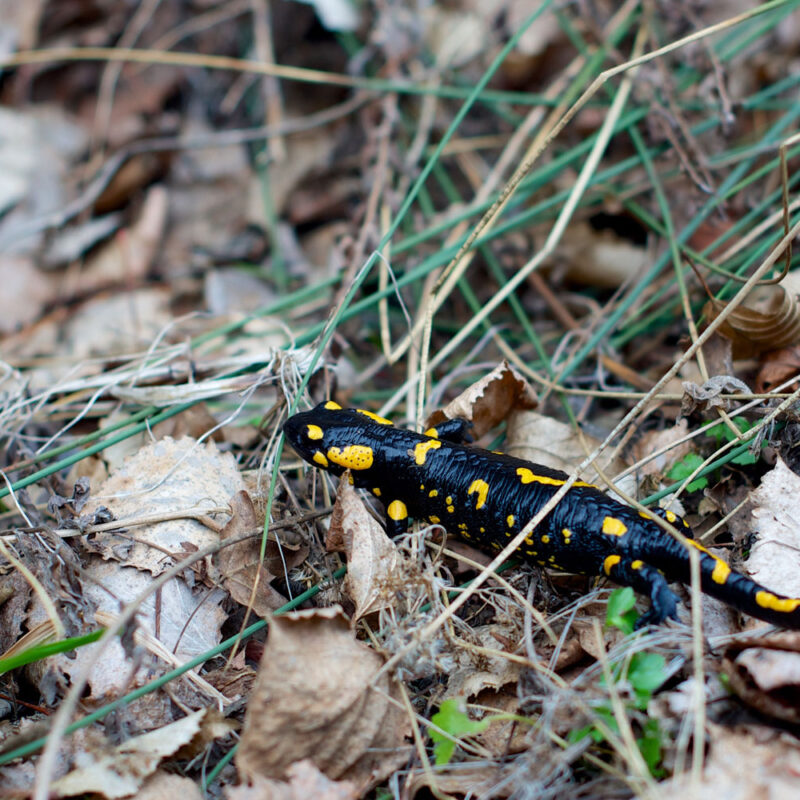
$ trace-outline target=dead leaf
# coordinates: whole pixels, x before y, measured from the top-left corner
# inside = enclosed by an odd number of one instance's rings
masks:
[[[679,797],[683,800],[706,800],[713,797],[728,800],[752,800],[757,797],[778,800],[796,798],[800,792],[800,749],[794,737],[751,725],[746,731],[728,728],[708,722],[708,753],[700,780],[695,784],[690,771],[657,785],[658,792],[655,796],[669,800]]]
[[[146,780],[136,794],[136,800],[174,800],[178,798],[182,800],[203,800],[203,794],[196,782],[188,778],[158,770]]]
[[[728,679],[728,686],[745,703],[764,715],[795,724],[800,721],[800,709],[796,701],[800,686],[800,631],[782,631],[764,634],[760,630],[730,641],[726,647],[721,670]]]
[[[0,294],[0,333],[8,333],[36,321],[46,305],[56,298],[56,286],[51,279],[37,268],[31,257],[0,254],[0,278],[4,290]]]
[[[87,507],[87,513],[93,513],[100,504],[107,506],[118,519],[131,519],[205,506],[227,506],[230,498],[244,486],[241,475],[232,456],[220,453],[213,441],[200,444],[188,437],[175,441],[168,437],[144,447],[124,462],[102,486],[93,489],[93,497]],[[134,527],[124,536],[109,532],[95,534],[87,544],[104,558],[118,561],[157,576],[177,561],[188,547],[201,549],[219,542],[219,534],[194,519],[176,519]]]
[[[130,739],[105,754],[92,754],[91,761],[88,765],[74,770],[51,784],[50,791],[58,797],[68,797],[88,793],[96,793],[110,799],[127,797],[137,792],[146,777],[153,773],[160,762],[188,743],[199,730],[205,710],[199,710],[178,721],[155,730]]]
[[[286,599],[269,584],[275,577],[261,560],[261,539],[255,535],[253,538],[221,549],[218,559],[223,584],[236,602],[249,607],[252,599],[252,609],[261,618],[269,617],[271,612],[285,604]],[[263,520],[258,517],[249,494],[243,490],[235,494],[231,501],[232,516],[221,533],[222,541],[238,538],[246,534],[251,534],[263,528]],[[277,548],[275,541],[268,541],[267,547]],[[297,551],[288,550],[286,556],[295,556]],[[304,548],[302,559],[307,555],[308,549]],[[257,580],[256,594],[252,593]],[[287,563],[287,567],[296,565]]]
[[[796,344],[800,339],[800,305],[795,297],[781,285],[765,285],[753,288],[744,301],[733,310],[720,325],[717,331],[731,340],[735,358],[743,358]],[[705,304],[703,313],[711,321],[717,318],[728,305],[727,301],[712,299]]]
[[[634,445],[633,450],[633,456],[636,462],[668,446],[668,450],[660,455],[648,461],[636,471],[639,476],[655,475],[660,476],[667,472],[673,464],[683,458],[691,450],[691,443],[685,440],[688,432],[688,421],[684,417],[671,427],[644,432]]]
[[[800,597],[800,572],[797,568],[796,556],[800,549],[800,521],[797,510],[797,499],[800,494],[800,477],[787,467],[783,460],[778,459],[774,468],[764,475],[760,485],[752,494],[753,507],[751,511],[753,524],[759,533],[758,541],[752,548],[745,565],[747,573],[755,580],[773,591],[789,597]]]
[[[262,776],[255,776],[250,784],[226,788],[225,793],[226,800],[307,800],[311,797],[315,800],[355,800],[362,795],[357,791],[354,783],[350,781],[333,781],[328,778],[307,758],[293,764],[287,768],[287,782],[269,779]]]
[[[458,667],[450,671],[445,697],[459,697],[470,698],[487,689],[497,691],[510,684],[517,684],[523,665],[504,657],[500,642],[510,638],[515,641],[520,637],[518,627],[511,624],[493,624],[474,628],[471,632],[477,644],[486,649],[497,651],[497,655],[487,655],[485,651],[476,652],[466,643],[456,651]]]
[[[426,422],[426,428],[435,426],[445,420],[460,417],[470,420],[473,424],[474,437],[478,438],[507,418],[512,411],[534,409],[538,404],[535,392],[526,379],[512,366],[505,360],[492,371],[466,389],[443,409],[435,411]]]
[[[195,594],[183,580],[175,578],[166,583],[155,597],[152,593],[141,606],[137,617],[143,635],[151,639],[138,642],[160,659],[165,671],[208,650],[221,640],[220,628],[228,615],[220,607],[226,595],[219,589]],[[151,677],[152,664],[136,664],[125,652],[119,639],[109,643],[100,659],[96,658],[97,643],[82,647],[71,656],[57,655],[30,665],[28,671],[32,681],[38,685],[48,670],[54,670],[70,679],[90,665],[88,688],[84,701],[91,703],[117,697],[123,692],[146,683]],[[84,600],[96,608],[97,622],[102,625],[119,612],[120,603],[128,603],[145,591],[152,581],[150,574],[94,557],[85,568]],[[28,628],[45,621],[44,610],[37,603],[28,615]],[[206,696],[214,696],[215,692],[206,692]]]
[[[800,344],[789,347],[775,350],[765,354],[762,364],[755,381],[755,392],[760,393],[767,393],[774,390],[777,386],[785,383],[789,378],[800,376]],[[796,382],[783,389],[785,391],[795,391]]]
[[[284,780],[292,763],[308,758],[329,778],[354,781],[360,794],[387,776],[408,758],[410,751],[404,740],[410,731],[405,714],[388,698],[399,698],[398,691],[389,675],[384,674],[371,686],[384,660],[369,647],[355,640],[347,619],[337,606],[326,609],[293,613],[274,618],[260,666],[257,682],[249,702],[240,747],[237,754],[237,765],[244,779],[251,780],[258,776]]]
[[[727,410],[731,408],[731,401],[720,397],[721,394],[750,394],[750,388],[741,380],[731,375],[717,375],[709,379],[701,386],[691,381],[683,382],[684,395],[681,402],[681,416],[685,417],[697,411],[704,412],[712,408],[723,408]]]
[[[348,569],[344,582],[345,590],[355,604],[354,621],[383,609],[395,606],[397,588],[402,586],[402,561],[395,546],[379,523],[370,515],[358,494],[347,480],[340,480],[330,526],[326,539],[326,546],[329,551],[337,551],[346,553]]]
[[[587,223],[577,223],[568,227],[558,247],[557,254],[559,270],[563,269],[567,278],[577,283],[595,287],[615,289],[642,272],[650,262],[650,254],[646,248],[639,246],[610,230],[597,230]]]

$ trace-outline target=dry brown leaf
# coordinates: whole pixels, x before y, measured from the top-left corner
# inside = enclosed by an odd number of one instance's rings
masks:
[[[33,259],[26,256],[19,256],[0,254],[0,277],[2,281],[3,290],[0,294],[0,333],[8,333],[37,320],[45,306],[57,297],[57,287],[50,277],[40,271],[36,266]]]
[[[718,332],[731,340],[735,358],[747,357],[789,346],[800,342],[800,306],[797,299],[781,285],[766,285],[754,288],[739,306],[732,311],[718,328]],[[728,305],[726,301],[711,299],[704,306],[704,315],[711,321],[717,318]]]
[[[224,587],[228,590],[235,601],[245,606],[249,606],[252,598],[252,610],[263,619],[285,603],[286,599],[269,584],[275,578],[261,558],[261,541],[259,537],[255,537],[224,548],[219,552],[218,561]],[[262,529],[264,520],[258,517],[249,494],[243,490],[235,494],[231,501],[232,516],[221,533],[221,540],[235,539]],[[275,541],[268,541],[267,547],[277,548]],[[297,553],[290,550],[285,553],[289,558]],[[252,590],[258,580],[255,596]],[[306,547],[301,560],[308,554]],[[286,567],[292,567],[295,563],[289,563]]]
[[[186,745],[199,730],[205,710],[199,710],[174,723],[130,739],[106,753],[92,753],[88,765],[74,770],[51,784],[50,789],[57,797],[68,797],[89,793],[98,794],[110,799],[127,797],[136,793],[146,778],[154,772],[161,761]]]
[[[792,377],[800,377],[800,344],[780,349],[765,354],[763,362],[755,381],[755,393],[768,393]],[[783,390],[785,391],[795,391],[796,382]]]
[[[639,246],[610,230],[597,230],[587,223],[578,223],[568,227],[558,247],[557,253],[559,269],[572,281],[590,286],[615,289],[642,272],[650,263],[650,254],[646,248]]]
[[[732,640],[726,647],[722,669],[728,680],[728,686],[745,703],[765,715],[795,724],[800,722],[800,709],[796,701],[800,686],[800,631],[782,631],[764,634],[760,631],[753,631],[749,636]]]
[[[764,475],[760,485],[752,494],[752,523],[759,533],[758,541],[752,548],[745,566],[748,574],[756,581],[766,586],[772,591],[791,597],[800,596],[800,572],[797,568],[797,555],[800,551],[800,518],[797,511],[797,499],[800,494],[800,478],[779,458],[772,470]]]
[[[514,684],[518,681],[522,668],[519,663],[504,657],[500,642],[509,638],[515,639],[520,635],[517,627],[510,624],[494,624],[473,628],[472,634],[477,640],[477,644],[486,649],[497,651],[497,655],[487,655],[486,651],[474,652],[466,642],[456,653],[458,666],[450,673],[445,697],[459,697],[470,698],[487,689],[498,690],[509,684]]]
[[[93,514],[99,505],[107,506],[118,519],[132,519],[206,506],[226,506],[232,496],[243,488],[243,481],[232,456],[220,453],[213,441],[201,444],[187,437],[177,442],[167,437],[143,448],[123,463],[102,486],[95,488],[85,512]],[[201,549],[219,542],[219,534],[194,519],[175,519],[132,528],[126,537],[110,532],[97,533],[89,542],[91,549],[105,557],[150,572],[156,576],[174,564],[189,549]]]
[[[136,800],[175,800],[179,798],[183,800],[203,800],[204,796],[196,782],[191,779],[159,770],[148,778],[136,793]]]
[[[252,784],[226,788],[225,793],[226,800],[309,800],[354,800],[360,796],[352,782],[348,781],[331,781],[310,760],[306,759],[292,764],[287,770],[288,782],[268,779],[257,775]]]
[[[402,561],[395,546],[379,523],[370,515],[358,494],[347,480],[340,480],[336,500],[326,541],[327,550],[345,552],[348,568],[344,583],[345,590],[355,605],[354,621],[385,608],[395,606],[397,586],[402,586]]]
[[[404,740],[410,731],[405,714],[388,698],[399,698],[398,690],[390,676],[385,674],[375,680],[384,660],[367,646],[355,640],[347,619],[337,606],[327,609],[299,612],[274,618],[260,666],[257,682],[249,702],[240,747],[237,753],[237,764],[243,779],[252,780],[257,776],[286,780],[290,765],[308,758],[329,778],[354,781],[360,794],[393,772],[411,753]]]
[[[504,759],[510,753],[522,752],[526,749],[529,726],[513,719],[492,720],[486,729],[474,737],[479,745],[489,750],[495,758]],[[521,714],[519,697],[516,688],[509,686],[500,691],[484,690],[475,699],[474,704],[485,709],[488,715],[505,714],[510,716]]]
[[[579,436],[571,426],[533,411],[517,411],[511,415],[508,421],[506,440],[506,452],[510,455],[549,467],[571,473],[600,442],[587,434]],[[612,450],[607,449],[598,457],[598,462],[609,480],[628,465],[620,458],[608,458]],[[619,482],[620,488],[627,493],[636,496],[636,477],[632,475]],[[581,476],[583,480],[605,486],[596,470],[590,465]]]
[[[150,636],[153,642],[141,641],[142,645],[160,658],[165,670],[205,652],[220,641],[220,629],[227,616],[221,607],[225,594],[219,589],[194,593],[182,579],[174,578],[161,587],[157,597],[154,593],[141,605],[137,619],[145,636]],[[37,683],[52,669],[69,678],[74,677],[91,663],[86,702],[98,702],[106,698],[114,698],[123,692],[143,684],[150,680],[151,664],[136,666],[118,639],[108,644],[99,660],[96,655],[98,644],[92,644],[79,649],[72,657],[57,655],[31,665],[28,669],[32,681]],[[96,608],[98,624],[104,625],[119,612],[120,603],[128,603],[145,591],[152,581],[150,574],[93,557],[85,568],[84,599]],[[29,614],[28,627],[36,626],[46,618],[43,609],[37,604]],[[168,702],[161,711],[156,711],[156,725],[163,721]]]
[[[688,423],[686,419],[681,419],[671,427],[658,430],[647,431],[638,439],[633,448],[633,458],[638,461],[658,451],[667,446],[671,446],[669,450],[644,464],[637,472],[638,476],[655,475],[662,475],[668,471],[673,464],[683,458],[690,450],[691,446],[688,441],[684,441],[688,432]]]
[[[800,749],[794,737],[751,725],[746,732],[727,728],[707,722],[709,750],[700,780],[694,783],[690,770],[678,777],[658,784],[655,796],[668,800],[679,797],[683,800],[707,800],[711,798],[724,798],[728,800],[753,800],[758,797],[773,800],[793,800],[800,795]]]
[[[473,424],[473,434],[478,438],[507,418],[512,411],[534,409],[538,404],[535,392],[526,379],[512,366],[505,360],[492,371],[466,389],[443,409],[435,411],[426,422],[426,428],[439,424],[445,420],[460,417],[470,420]]]
[[[682,385],[684,393],[681,403],[681,416],[688,416],[697,411],[705,412],[709,409],[718,408],[730,409],[731,401],[720,396],[724,394],[749,394],[750,390],[746,383],[731,375],[716,375],[709,379],[701,386],[692,381],[684,381]]]

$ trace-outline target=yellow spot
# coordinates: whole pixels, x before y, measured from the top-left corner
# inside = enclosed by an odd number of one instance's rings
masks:
[[[665,513],[666,520],[670,523],[674,523],[677,519],[677,515],[673,512],[669,510],[668,509]]]
[[[687,539],[686,542],[688,546],[692,547],[697,550],[706,554],[711,555],[707,549],[702,545],[695,541],[691,539]]]
[[[453,505],[449,505],[448,507],[447,505],[447,511],[450,513],[454,513],[455,509]]]
[[[352,475],[353,474],[348,474],[348,481],[351,486],[354,485],[354,479]]]
[[[493,450],[491,451],[493,454],[500,455],[504,455],[504,452],[499,450]]]
[[[642,567],[644,562],[640,560],[634,560],[631,564],[631,568],[634,570],[638,570]]]
[[[381,495],[381,491],[379,487],[376,487],[372,489],[373,493],[376,497],[380,497]]]
[[[640,511],[639,513],[640,517],[641,517],[648,520],[652,519],[651,515],[648,514]]]
[[[566,527],[562,529],[562,533],[564,540],[565,545],[570,543],[570,538],[572,534],[571,530]]]
[[[432,515],[428,518],[431,523],[436,524],[440,523],[440,518],[434,515]]]
[[[610,555],[604,560],[603,569],[606,575],[610,575],[612,568],[621,561],[621,557],[618,555]]]
[[[422,465],[425,463],[428,451],[440,448],[442,444],[440,441],[433,439],[429,439],[418,443],[414,449],[414,457],[417,465]]]
[[[548,485],[560,486],[564,484],[564,480],[552,478],[548,476],[538,475],[528,468],[517,468],[516,473],[520,478],[522,483],[526,484],[534,482],[540,483]],[[581,481],[576,481],[572,486],[579,487],[591,487],[591,484]]]
[[[424,484],[420,484],[420,491],[424,491],[425,487]]]
[[[435,489],[430,491],[428,496],[431,498],[437,497],[438,495],[438,490]]]
[[[335,447],[329,448],[327,455],[328,459],[334,463],[347,469],[360,470],[365,470],[371,468],[373,464],[373,451],[371,447],[360,445],[349,445],[343,448]]]
[[[395,521],[402,521],[408,517],[407,506],[401,501],[395,499],[387,508],[387,514],[389,518]]]
[[[324,408],[328,410],[340,410],[343,408],[339,404],[334,401],[329,401],[324,404]]]
[[[513,527],[515,523],[515,519],[514,515],[509,515],[506,521],[509,528]]]
[[[329,466],[328,460],[322,452],[316,451],[313,456],[313,461],[319,465],[325,468]]]
[[[433,427],[426,430],[423,435],[436,439],[438,439],[439,434],[436,428]]]
[[[723,561],[721,559],[715,558],[715,566],[712,572],[711,577],[714,582],[720,584],[724,584],[727,580],[731,572],[730,567]]]
[[[485,533],[485,529],[484,527],[480,527],[480,533]]]
[[[307,435],[309,439],[314,440],[321,440],[324,436],[322,429],[316,425],[311,424],[307,426]]]
[[[533,545],[534,543],[532,536],[532,535],[525,538],[524,542],[529,545]],[[510,532],[506,535],[511,535]]]
[[[542,544],[547,544],[551,541],[549,536],[545,534],[546,535],[542,535],[541,540]]]
[[[476,492],[478,496],[475,508],[479,509],[483,507],[485,503],[489,489],[489,485],[486,481],[479,479],[473,481],[468,490],[468,496]]]
[[[792,598],[781,598],[770,592],[762,590],[756,593],[756,601],[758,605],[764,608],[784,613],[790,613],[796,610],[800,603],[800,599]]]
[[[452,504],[453,502],[452,496],[450,496],[448,495],[445,500],[446,504]]]
[[[549,560],[554,566],[555,564],[555,555],[551,555],[549,558]]]
[[[624,535],[628,530],[626,525],[620,520],[614,517],[608,516],[603,519],[602,532],[607,535],[620,536]]]
[[[391,421],[376,414],[370,411],[363,409],[356,409],[356,412],[365,416],[371,419],[375,422],[382,425],[394,425]]]
[[[688,522],[684,519],[682,520],[684,528],[690,528],[690,526]]]

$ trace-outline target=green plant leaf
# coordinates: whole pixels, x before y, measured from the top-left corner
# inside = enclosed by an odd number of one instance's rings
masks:
[[[459,739],[465,736],[478,734],[485,730],[489,723],[489,719],[474,721],[467,715],[463,707],[463,699],[457,698],[451,698],[442,703],[438,712],[432,716],[430,721],[454,738],[449,738],[434,728],[430,728],[430,735],[434,745],[435,762],[437,766],[449,763],[457,743],[452,739]]]
[[[608,601],[606,619],[606,626],[615,627],[628,635],[633,632],[637,616],[634,608],[636,599],[632,587],[624,587],[612,591]]]
[[[696,453],[689,453],[679,461],[675,463],[667,473],[667,477],[671,480],[677,482],[681,482],[694,472],[704,461],[700,455]],[[708,478],[701,476],[690,482],[687,487],[687,491],[692,492],[704,488],[708,485]]]
[[[650,695],[666,681],[667,677],[665,658],[659,654],[640,652],[632,656],[628,671],[627,678],[634,690],[638,693]]]
[[[642,756],[650,772],[655,777],[659,777],[663,776],[665,771],[659,767],[662,759],[662,745],[663,735],[659,725],[659,721],[655,719],[648,719],[643,727],[643,736],[637,739],[636,742]]]
[[[10,657],[0,659],[0,675],[27,664],[35,662],[56,654],[70,651],[99,640],[106,629],[99,629],[88,634],[70,638],[60,641],[36,645]]]

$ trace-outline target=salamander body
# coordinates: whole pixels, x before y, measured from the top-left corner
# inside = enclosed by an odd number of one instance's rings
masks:
[[[349,468],[355,485],[370,490],[386,508],[388,533],[393,536],[405,531],[411,518],[439,524],[479,548],[499,551],[522,529],[567,480],[567,474],[520,459],[466,445],[470,423],[458,417],[420,434],[400,428],[370,412],[358,409],[346,410],[331,401],[287,419],[283,430],[292,446],[306,461],[340,476]],[[754,617],[789,628],[800,629],[800,599],[775,594],[732,568],[693,539],[689,524],[670,511],[653,510],[687,536],[687,546],[668,534],[651,517],[613,499],[593,485],[578,480],[517,550],[518,555],[531,563],[575,573],[606,576],[650,597],[651,609],[639,619],[639,627],[677,617],[678,596],[669,588],[668,581],[690,582],[689,546],[698,551],[703,591]]]

